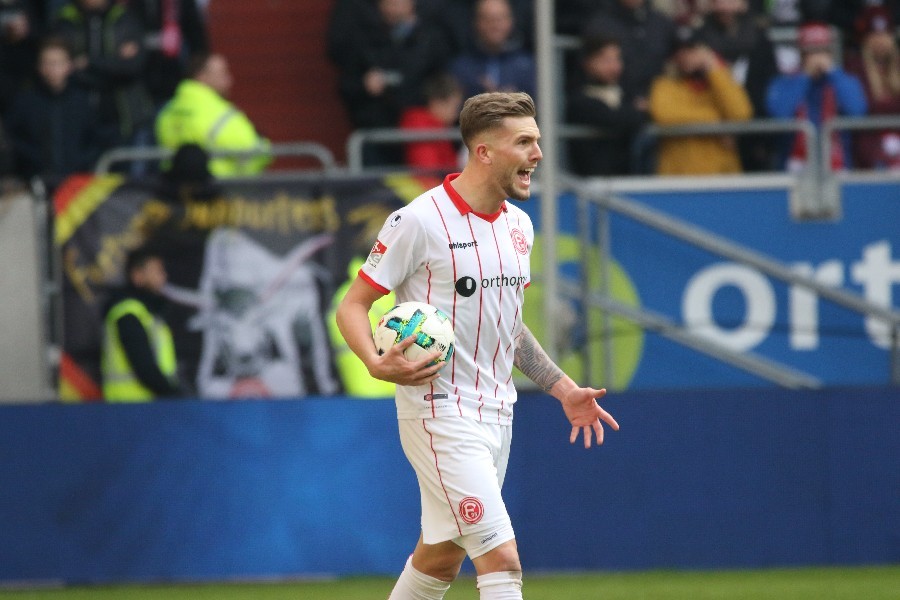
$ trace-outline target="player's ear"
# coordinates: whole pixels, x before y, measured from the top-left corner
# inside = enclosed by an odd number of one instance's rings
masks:
[[[491,164],[492,160],[491,150],[489,144],[485,143],[478,143],[475,148],[474,154],[477,160],[485,164]]]

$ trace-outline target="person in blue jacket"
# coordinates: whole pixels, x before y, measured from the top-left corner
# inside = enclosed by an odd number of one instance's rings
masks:
[[[778,118],[808,119],[818,127],[827,120],[840,116],[860,116],[866,114],[867,104],[863,88],[859,80],[836,65],[831,49],[833,45],[832,32],[828,25],[818,23],[807,23],[798,30],[798,43],[802,58],[802,69],[799,73],[777,76],[768,87],[766,101],[769,115]],[[804,136],[798,133],[781,152],[781,164],[791,171],[798,171],[815,157],[815,150],[809,148]],[[832,138],[830,162],[831,168],[837,170],[851,168],[851,147],[848,133],[836,133]]]

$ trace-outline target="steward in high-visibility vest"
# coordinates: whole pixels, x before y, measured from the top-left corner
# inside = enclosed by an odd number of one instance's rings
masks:
[[[225,150],[252,152],[250,156],[220,157],[211,159],[209,165],[211,173],[217,177],[230,177],[252,175],[262,172],[271,161],[270,142],[259,135],[249,118],[225,97],[233,84],[226,59],[217,54],[199,56],[192,60],[189,69],[190,78],[183,80],[178,86],[172,99],[164,105],[157,117],[155,125],[156,139],[161,146],[174,150],[186,143],[195,143],[210,153]]]
[[[335,353],[335,364],[346,394],[350,396],[362,398],[386,398],[393,397],[395,392],[395,384],[374,378],[370,375],[366,366],[349,347],[338,329],[335,317],[336,310],[357,274],[365,259],[360,257],[354,257],[348,265],[348,279],[336,291],[333,297],[328,317],[329,336]],[[372,331],[383,314],[395,306],[395,295],[391,293],[376,300],[369,314]]]
[[[163,318],[166,301],[159,293],[167,279],[161,259],[153,254],[138,251],[129,256],[127,270],[129,282],[125,289],[114,296],[105,317],[101,368],[104,399],[108,402],[145,402],[160,398],[169,398],[183,395],[177,376],[177,362],[172,332]]]

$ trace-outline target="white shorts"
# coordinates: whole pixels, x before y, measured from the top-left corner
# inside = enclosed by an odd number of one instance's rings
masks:
[[[464,417],[443,417],[432,419],[399,419],[400,440],[405,454],[416,473],[421,493],[423,542],[433,544],[451,540],[466,550],[470,558],[475,558],[514,538],[511,522],[501,495],[501,489],[506,473],[512,436],[512,425],[489,424]]]

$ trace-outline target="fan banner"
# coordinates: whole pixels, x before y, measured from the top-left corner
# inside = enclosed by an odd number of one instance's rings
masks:
[[[328,313],[336,290],[347,280],[350,261],[365,257],[388,215],[416,195],[439,181],[399,176],[379,178],[304,179],[286,182],[229,180],[201,197],[175,192],[155,179],[131,180],[115,175],[70,178],[55,196],[55,238],[63,275],[63,338],[59,385],[61,400],[89,401],[100,400],[100,358],[104,311],[112,290],[124,284],[124,263],[129,252],[140,247],[151,247],[163,260],[170,279],[164,293],[168,301],[167,321],[173,332],[178,358],[180,379],[198,396],[210,399],[281,397],[341,393],[329,336]]]

